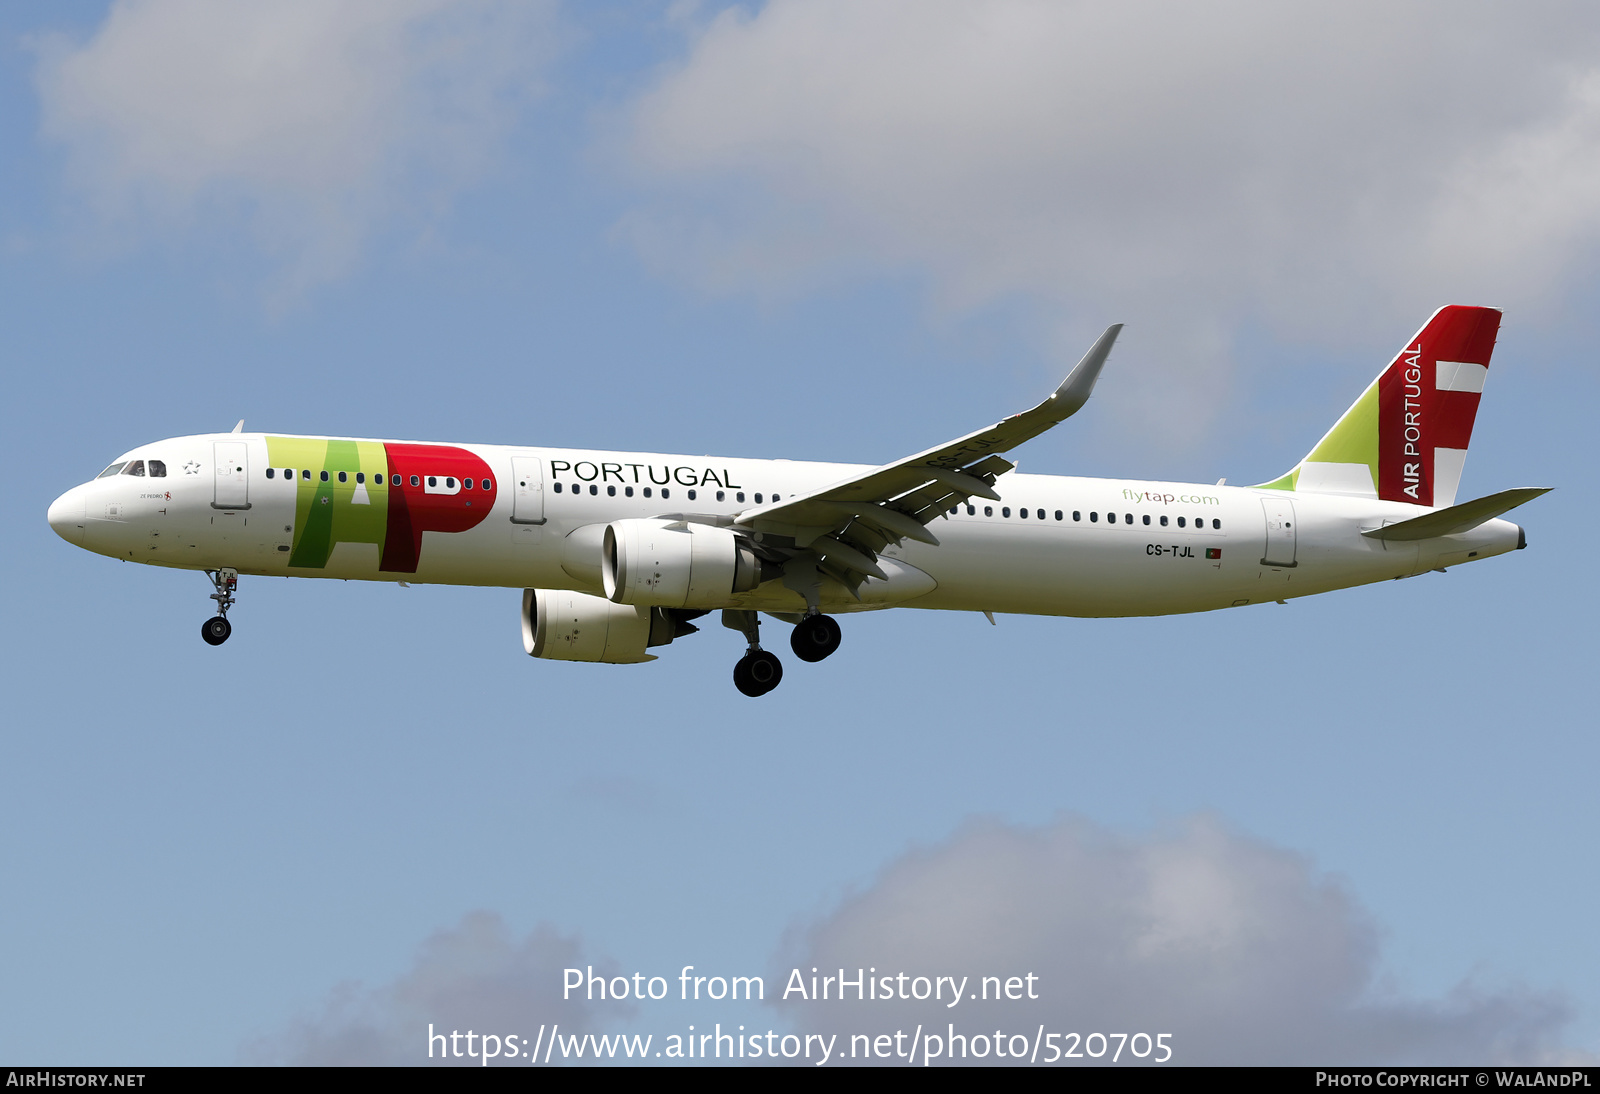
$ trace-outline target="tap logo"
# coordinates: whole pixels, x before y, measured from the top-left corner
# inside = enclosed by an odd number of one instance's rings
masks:
[[[372,543],[380,548],[379,572],[416,574],[426,532],[457,533],[476,527],[489,514],[497,496],[497,484],[488,464],[471,452],[454,446],[268,436],[267,445],[274,478],[295,491],[295,523],[288,565],[292,568],[323,569],[339,543]]]

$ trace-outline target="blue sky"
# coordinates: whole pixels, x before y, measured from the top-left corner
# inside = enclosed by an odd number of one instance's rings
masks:
[[[144,3],[9,6],[0,13],[0,313],[6,385],[0,451],[17,474],[7,526],[0,819],[0,1058],[25,1063],[222,1063],[245,1059],[406,1059],[427,1019],[657,1031],[719,1020],[806,1030],[835,1020],[801,1008],[584,1009],[554,999],[557,956],[669,976],[685,965],[772,977],[816,960],[1038,966],[1054,995],[1018,1022],[1175,1022],[1185,1059],[1559,1059],[1600,1052],[1592,687],[1596,246],[1600,241],[1600,21],[1582,6],[1546,5],[1538,18],[1474,7],[1230,7],[1200,26],[1157,8],[1059,9],[1012,3],[531,6],[441,3],[240,7]],[[136,443],[233,426],[307,433],[875,462],[900,457],[1032,404],[1110,321],[1129,327],[1086,411],[1018,453],[1025,471],[1243,483],[1271,479],[1298,459],[1436,306],[1488,303],[1507,310],[1462,490],[1556,486],[1521,513],[1531,549],[1444,574],[1212,616],[1102,621],[891,612],[847,620],[843,651],[755,703],[728,686],[738,636],[710,627],[645,667],[543,664],[519,649],[516,591],[245,579],[227,647],[202,645],[206,580],[74,551],[44,523],[48,502]],[[1204,969],[1119,949],[1122,927],[1141,916],[1183,924],[1217,961]],[[1104,980],[1078,974],[1089,952],[1111,954]]]

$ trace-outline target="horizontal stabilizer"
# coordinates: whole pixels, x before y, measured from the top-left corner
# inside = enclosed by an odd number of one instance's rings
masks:
[[[1552,488],[1518,488],[1500,492],[1394,524],[1363,531],[1362,536],[1381,540],[1414,541],[1461,533],[1473,529],[1547,492]]]

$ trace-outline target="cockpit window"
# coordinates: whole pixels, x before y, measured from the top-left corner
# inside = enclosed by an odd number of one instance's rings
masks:
[[[166,477],[167,471],[164,461],[151,459],[148,463],[148,472],[151,477]]]
[[[126,461],[113,463],[109,466],[96,477],[101,478],[114,476],[121,472],[124,466],[126,466]]]
[[[125,475],[142,477],[146,474],[144,461],[140,460],[136,460],[128,463],[121,473]]]

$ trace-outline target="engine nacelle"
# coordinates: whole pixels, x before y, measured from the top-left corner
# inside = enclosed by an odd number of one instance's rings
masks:
[[[525,651],[531,656],[559,660],[614,663],[637,663],[655,660],[655,656],[644,652],[651,643],[652,613],[649,609],[615,604],[607,600],[573,591],[525,589],[522,604],[522,632]]]
[[[619,605],[644,605],[671,608],[710,609],[728,606],[733,596],[757,587],[763,579],[761,561],[746,542],[728,528],[660,519],[627,519],[606,526],[601,555],[602,585],[608,598]]]

